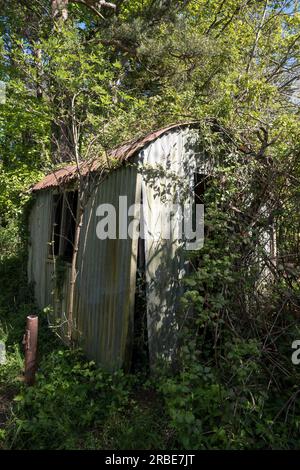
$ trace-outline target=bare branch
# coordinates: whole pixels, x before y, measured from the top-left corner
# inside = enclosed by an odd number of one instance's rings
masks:
[[[106,2],[105,0],[70,0],[70,3],[79,3],[84,5],[91,10],[91,11],[102,19],[105,19],[101,13],[100,10],[102,7],[111,9],[115,11],[116,11],[116,5],[110,2]]]
[[[116,9],[116,5],[110,2],[106,2],[105,0],[100,0],[99,2],[98,0],[98,5],[101,7],[111,8],[115,10]]]
[[[261,20],[259,25],[257,31],[255,39],[248,63],[247,65],[246,72],[247,73],[249,73],[250,69],[253,59],[254,59],[258,44],[259,39],[265,22],[269,0],[266,0],[265,3],[263,12]]]

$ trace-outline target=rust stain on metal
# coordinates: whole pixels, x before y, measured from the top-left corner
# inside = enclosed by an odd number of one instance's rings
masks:
[[[192,121],[190,122],[185,122],[174,124],[168,126],[152,132],[142,137],[125,143],[113,149],[108,152],[108,157],[122,162],[128,161],[132,157],[140,150],[148,144],[152,142],[165,133],[172,130],[182,127],[197,125],[198,121]],[[30,189],[33,192],[45,189],[61,186],[70,182],[76,178],[78,169],[76,165],[69,165],[55,171],[48,175]],[[98,160],[86,161],[82,163],[79,170],[80,174],[84,176],[92,172],[96,172],[103,167],[103,162],[101,162]]]
[[[63,183],[65,178],[66,178],[71,174],[76,171],[76,166],[74,165],[70,165],[55,171],[52,173],[48,175],[42,180],[33,186],[32,191],[37,191],[39,190],[57,186]]]
[[[38,317],[34,315],[27,316],[26,332],[24,336],[23,341],[25,352],[25,371],[24,375],[25,379],[25,383],[28,385],[33,385],[35,381],[35,376],[37,365],[37,349],[38,327]]]

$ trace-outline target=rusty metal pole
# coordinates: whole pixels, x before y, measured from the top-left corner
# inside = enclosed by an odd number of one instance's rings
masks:
[[[38,328],[38,316],[32,315],[27,316],[27,320],[26,331],[24,337],[23,342],[25,349],[25,371],[24,375],[25,379],[25,383],[28,385],[33,385],[35,381],[35,374],[37,366],[37,350]]]

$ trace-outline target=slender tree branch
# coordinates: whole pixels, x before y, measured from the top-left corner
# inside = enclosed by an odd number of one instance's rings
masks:
[[[246,71],[247,75],[249,73],[253,59],[255,55],[258,45],[259,40],[262,30],[266,17],[267,9],[269,1],[270,0],[266,0],[265,3],[263,12],[259,26],[257,31],[256,36],[247,66]]]

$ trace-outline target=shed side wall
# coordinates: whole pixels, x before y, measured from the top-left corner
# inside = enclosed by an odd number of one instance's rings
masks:
[[[126,166],[115,171],[106,179],[98,184],[89,201],[85,211],[78,258],[79,273],[76,288],[76,323],[77,335],[89,357],[110,370],[129,364],[130,360],[130,342],[132,338],[137,255],[137,240],[125,239],[113,239],[99,240],[96,233],[97,224],[101,219],[97,214],[97,208],[102,204],[112,204],[116,209],[117,221],[119,217],[119,196],[127,196],[129,206],[139,201],[141,189],[136,169],[131,166]]]
[[[51,288],[47,274],[46,261],[48,256],[50,235],[50,227],[52,215],[52,198],[51,191],[42,191],[36,195],[36,199],[31,212],[29,220],[29,248],[28,271],[28,280],[34,284],[34,289],[35,297],[39,307],[43,308],[48,305],[49,293],[51,292]]]

